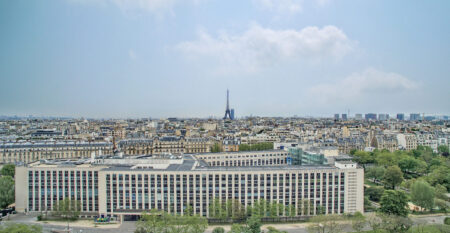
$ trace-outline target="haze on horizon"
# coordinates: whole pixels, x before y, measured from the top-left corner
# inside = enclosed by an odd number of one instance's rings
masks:
[[[227,1],[209,0],[68,0],[30,1],[0,1],[0,115],[93,117],[98,118],[158,117],[223,117],[226,101],[226,89],[230,88],[230,104],[238,117],[251,115],[268,116],[330,116],[335,113],[398,113],[450,114],[450,14],[450,1],[401,1],[271,0]]]

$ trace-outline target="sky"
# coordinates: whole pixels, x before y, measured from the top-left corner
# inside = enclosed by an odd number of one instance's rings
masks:
[[[331,116],[335,113],[401,113],[450,114],[450,5],[450,1],[379,0],[375,1],[319,0],[61,0],[32,1],[23,0],[0,0],[0,115],[91,117],[98,118],[159,117],[223,117],[226,104],[226,90],[230,89],[230,106],[235,109],[236,116]]]

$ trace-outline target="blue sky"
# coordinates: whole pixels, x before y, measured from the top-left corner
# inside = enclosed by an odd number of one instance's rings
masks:
[[[65,0],[32,1],[15,0],[11,1],[0,1],[0,115],[19,115],[93,117],[197,117],[222,116],[224,112],[226,89],[230,88],[230,101],[238,116],[256,115],[265,116],[330,116],[334,113],[378,113],[417,112],[429,114],[450,114],[450,14],[450,1],[399,1],[275,0],[224,1],[214,0]]]

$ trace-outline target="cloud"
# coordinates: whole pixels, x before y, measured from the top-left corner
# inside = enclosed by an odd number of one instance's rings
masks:
[[[310,99],[319,104],[330,104],[344,102],[351,103],[363,99],[375,99],[379,97],[384,100],[388,99],[387,95],[393,94],[397,94],[416,89],[419,85],[415,82],[397,73],[385,72],[373,68],[369,68],[360,73],[354,73],[347,77],[337,82],[317,85],[309,88],[307,94],[310,98]]]
[[[276,30],[255,25],[241,34],[231,35],[225,32],[220,33],[215,37],[206,32],[201,31],[196,40],[179,43],[175,48],[191,59],[207,59],[207,61],[212,62],[219,66],[238,71],[248,71],[252,72],[260,70],[263,67],[271,66],[281,62],[295,59],[299,61],[311,61],[315,62],[330,58],[335,59],[340,59],[352,51],[355,43],[350,40],[343,31],[334,26],[326,26],[322,28],[314,27],[306,27],[300,30]]]

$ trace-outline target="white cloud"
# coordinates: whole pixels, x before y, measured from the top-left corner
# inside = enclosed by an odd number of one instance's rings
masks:
[[[242,71],[258,71],[261,67],[270,66],[288,60],[295,59],[299,61],[311,61],[315,62],[330,58],[335,59],[340,59],[354,49],[354,42],[350,41],[342,30],[334,26],[326,26],[322,28],[314,27],[306,27],[299,31],[295,30],[276,30],[268,28],[264,28],[256,25],[251,27],[246,31],[241,34],[233,35],[223,32],[215,37],[205,32],[200,32],[197,40],[184,42],[177,45],[176,48],[187,56],[193,59],[199,59],[206,58],[208,62],[213,62],[217,65],[230,69]]]
[[[307,94],[313,102],[318,102],[314,104],[330,104],[343,102],[350,103],[366,98],[375,100],[379,98],[386,102],[389,98],[385,95],[404,93],[406,91],[414,90],[418,87],[417,83],[397,73],[389,73],[377,70],[378,69],[369,68],[360,73],[354,73],[347,77],[337,82],[317,85],[308,89]]]

